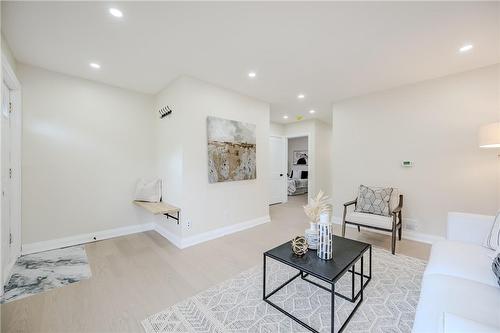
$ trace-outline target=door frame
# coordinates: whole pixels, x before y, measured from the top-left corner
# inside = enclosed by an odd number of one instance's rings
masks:
[[[10,256],[10,260],[5,267],[1,267],[1,281],[4,285],[10,276],[11,270],[17,259],[21,255],[22,237],[21,232],[22,228],[21,199],[21,185],[22,173],[21,167],[22,111],[21,84],[17,77],[6,56],[2,52],[1,56],[2,70],[2,80],[10,91],[10,101],[12,109],[10,116],[11,128],[10,127],[11,159],[12,176],[11,181],[11,222],[12,243]],[[3,294],[3,288],[0,288],[0,294]]]
[[[311,133],[303,133],[301,134],[285,135],[285,161],[287,173],[288,173],[288,140],[290,139],[303,137],[307,137],[308,143],[308,171],[309,169],[308,176],[308,190],[307,197],[309,202],[312,195],[311,191],[312,187],[311,183],[315,183],[315,175],[313,167],[314,163],[314,159],[313,144],[311,141]],[[288,201],[288,194],[286,191],[286,196]]]
[[[288,198],[287,193],[287,176],[286,178],[287,172],[287,163],[286,165],[287,158],[286,160],[287,154],[287,141],[285,137],[281,135],[271,135],[270,134],[269,139],[274,138],[279,138],[281,141],[282,147],[284,154],[285,160],[281,162],[281,167],[283,172],[284,178],[285,181],[283,182],[282,195],[281,193],[282,198],[281,203],[286,203]],[[275,203],[278,204],[280,203]]]

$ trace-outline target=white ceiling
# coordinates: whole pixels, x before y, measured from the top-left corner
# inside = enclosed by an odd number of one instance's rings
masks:
[[[289,2],[217,3],[169,2],[8,2],[2,1],[2,31],[18,61],[69,74],[147,93],[156,93],[181,74],[193,76],[271,103],[271,120],[290,123],[297,114],[311,118],[307,111],[312,108],[317,111],[315,116],[329,122],[332,101],[476,68],[500,62],[500,2],[494,2]],[[110,6],[123,10],[124,17],[118,20],[108,14]],[[475,47],[470,53],[460,54],[457,48],[470,41]],[[91,69],[88,62],[98,62],[103,66],[100,70]],[[246,74],[252,70],[257,72],[256,79],[249,79]],[[299,92],[307,95],[303,101],[296,98]],[[281,119],[284,114],[290,115],[288,122]]]

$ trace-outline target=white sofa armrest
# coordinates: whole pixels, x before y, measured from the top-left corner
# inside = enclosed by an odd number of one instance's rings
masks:
[[[440,332],[445,333],[468,333],[472,332],[477,333],[500,333],[500,328],[495,327],[467,319],[458,315],[453,314],[449,313],[443,313],[442,322],[443,326]]]
[[[483,215],[454,212],[448,212],[447,233],[447,240],[460,241],[482,245],[489,232],[490,231],[494,221],[494,216]]]

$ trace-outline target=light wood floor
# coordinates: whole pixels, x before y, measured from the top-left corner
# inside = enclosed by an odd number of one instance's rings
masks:
[[[143,332],[140,321],[152,314],[210,287],[262,262],[262,252],[302,233],[309,225],[301,207],[305,202],[305,196],[290,197],[289,203],[271,206],[272,222],[244,231],[182,250],[178,249],[154,231],[146,232],[88,244],[86,248],[92,271],[92,278],[84,281],[19,300],[1,306],[2,332]],[[397,243],[397,253],[428,259],[430,245],[404,240]],[[359,235],[356,230],[348,228],[347,237],[359,239],[384,248],[389,249],[390,240],[389,236],[362,231]]]

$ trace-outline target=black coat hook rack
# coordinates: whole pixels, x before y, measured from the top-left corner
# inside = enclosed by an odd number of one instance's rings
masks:
[[[160,119],[162,119],[167,116],[171,114],[174,111],[172,110],[171,110],[169,106],[164,106],[166,107],[162,107],[159,111],[160,115]]]

